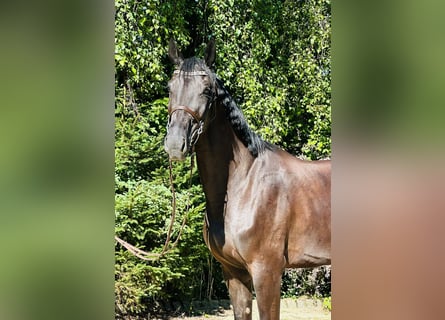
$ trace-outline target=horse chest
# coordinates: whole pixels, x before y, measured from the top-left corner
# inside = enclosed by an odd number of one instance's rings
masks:
[[[243,268],[242,260],[235,249],[231,244],[225,242],[221,238],[214,235],[209,234],[206,243],[213,256],[221,263],[225,265],[230,265],[239,268]]]
[[[205,236],[205,241],[208,247],[217,260],[224,264],[228,264],[240,268],[245,268],[244,262],[245,260],[244,253],[245,249],[242,243],[247,244],[247,243],[243,241],[243,233],[242,229],[246,226],[244,222],[233,219],[226,219],[223,224],[208,222],[206,224],[204,238]]]

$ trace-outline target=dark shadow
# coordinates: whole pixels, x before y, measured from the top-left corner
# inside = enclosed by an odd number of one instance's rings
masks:
[[[191,317],[195,316],[197,317],[207,315],[223,315],[226,311],[231,309],[230,300],[207,300],[203,301],[179,302],[171,302],[163,306],[162,311],[161,310],[156,313],[150,314],[150,319],[163,319],[167,320],[174,317]]]

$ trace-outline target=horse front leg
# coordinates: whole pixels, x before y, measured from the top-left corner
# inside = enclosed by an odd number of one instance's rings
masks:
[[[229,292],[231,303],[233,307],[234,315],[235,320],[252,320],[252,279],[248,272],[244,270],[237,269],[230,267],[223,266],[223,272],[227,287]]]
[[[251,271],[253,279],[254,290],[255,290],[260,320],[278,320],[280,317],[280,294],[282,273],[283,271],[281,267],[272,267],[267,265],[259,264],[253,266]]]

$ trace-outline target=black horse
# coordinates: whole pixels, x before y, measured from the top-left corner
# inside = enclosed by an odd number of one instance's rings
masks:
[[[250,129],[238,107],[220,79],[209,69],[215,58],[215,45],[213,41],[208,44],[204,61],[195,57],[183,59],[174,41],[170,41],[169,57],[177,66],[168,85],[170,90],[168,130],[165,140],[165,148],[171,159],[182,160],[195,148],[199,172],[206,198],[206,212],[204,230],[204,239],[209,249],[222,266],[234,311],[235,319],[252,319],[252,288],[255,290],[261,320],[279,319],[281,277],[285,268],[314,267],[330,263],[330,206],[331,166],[330,161],[303,161],[264,141]]]

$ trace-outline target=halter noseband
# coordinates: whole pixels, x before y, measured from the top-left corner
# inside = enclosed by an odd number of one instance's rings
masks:
[[[171,117],[173,113],[179,110],[182,110],[186,112],[191,115],[196,122],[199,123],[201,120],[200,116],[195,112],[188,107],[186,106],[181,105],[177,106],[175,108],[169,109],[169,116]]]

